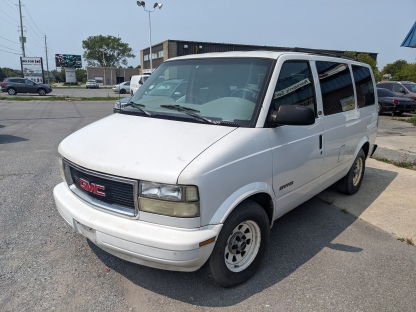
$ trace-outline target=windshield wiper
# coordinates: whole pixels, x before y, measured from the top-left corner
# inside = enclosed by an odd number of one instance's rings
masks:
[[[141,104],[139,104],[132,102],[129,101],[128,103],[124,105],[120,105],[120,108],[129,107],[133,107],[149,116],[152,116],[152,114],[151,114],[147,111],[141,108],[141,107],[145,107],[145,105]]]
[[[190,108],[178,105],[160,105],[160,107],[173,110],[179,111],[191,116],[206,123],[212,124],[216,124],[216,123],[209,119],[203,117],[195,113],[196,112],[198,112],[199,114],[200,111]]]

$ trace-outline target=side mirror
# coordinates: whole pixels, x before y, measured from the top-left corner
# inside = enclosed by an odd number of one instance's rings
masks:
[[[405,94],[406,94],[406,90],[404,89],[400,89],[400,91],[398,92]]]
[[[269,117],[269,123],[272,127],[276,127],[279,125],[311,125],[315,123],[315,117],[314,110],[310,107],[298,105],[281,105],[277,111],[273,110]]]
[[[140,80],[139,83],[141,86],[143,84],[143,80]]]

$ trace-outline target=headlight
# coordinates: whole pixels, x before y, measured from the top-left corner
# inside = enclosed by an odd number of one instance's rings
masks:
[[[62,157],[59,157],[58,160],[60,172],[62,177],[64,181],[65,182],[66,182],[64,170],[63,166],[63,162]]]
[[[199,216],[199,201],[198,188],[195,186],[171,185],[151,182],[140,182],[139,187],[139,210],[142,211],[169,216],[186,218]]]

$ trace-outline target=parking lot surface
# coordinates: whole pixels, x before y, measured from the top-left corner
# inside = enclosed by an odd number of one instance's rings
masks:
[[[55,209],[52,193],[53,187],[62,181],[57,162],[57,148],[60,141],[73,132],[101,118],[111,115],[114,102],[14,102],[0,101],[0,255],[0,311],[196,311],[416,311],[416,247],[399,241],[392,235],[350,213],[345,213],[330,202],[315,197],[276,221],[271,231],[271,243],[259,272],[246,283],[231,289],[225,289],[213,286],[202,270],[192,273],[171,272],[148,268],[121,260],[101,250],[69,227]],[[369,167],[369,175],[364,177],[363,185],[370,187],[359,191],[373,192],[360,207],[362,215],[395,179],[395,172]],[[386,176],[380,185],[372,190],[371,185],[374,174]]]

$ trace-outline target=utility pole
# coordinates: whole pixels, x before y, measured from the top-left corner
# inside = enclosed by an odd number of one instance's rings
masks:
[[[19,0],[19,4],[20,20],[21,35],[21,39],[22,47],[23,57],[25,57],[25,50],[24,43],[25,39],[23,35],[23,24],[22,19],[21,4],[21,0]]]
[[[46,39],[47,38],[45,34],[45,44],[46,58],[47,74],[47,82],[49,85],[49,76],[48,61],[48,53]]]

